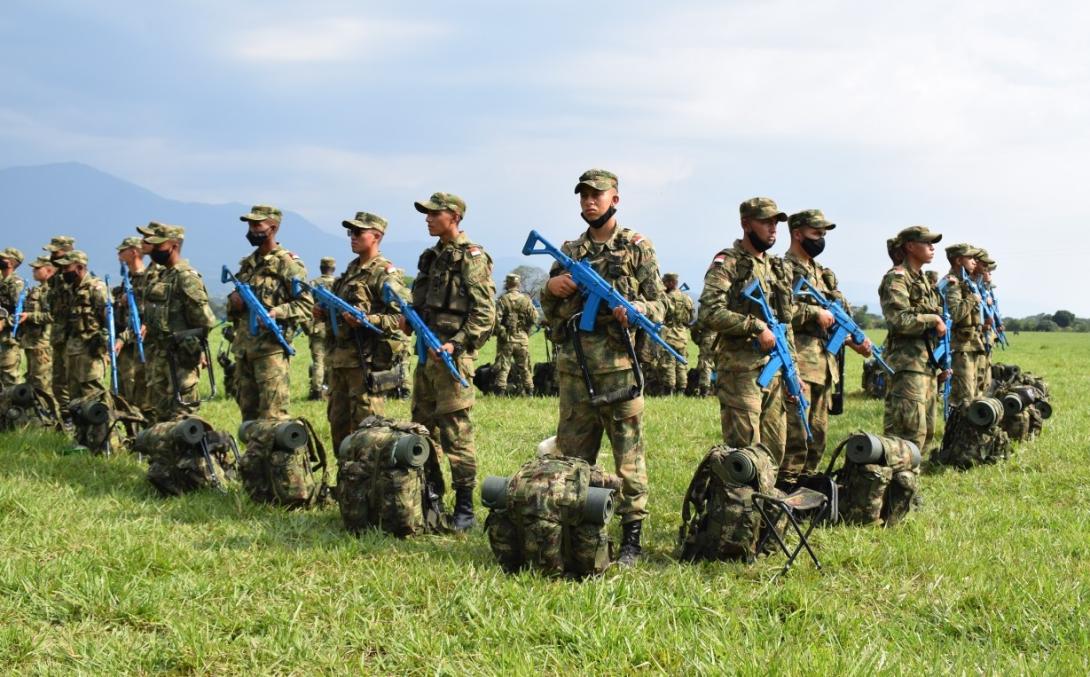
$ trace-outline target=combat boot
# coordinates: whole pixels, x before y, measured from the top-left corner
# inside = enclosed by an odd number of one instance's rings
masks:
[[[634,521],[626,523],[622,527],[622,538],[620,554],[616,563],[622,567],[629,567],[635,564],[636,560],[642,555],[642,549],[640,543],[641,539],[642,521]]]
[[[456,489],[455,504],[451,524],[454,531],[461,532],[467,531],[476,526],[476,521],[473,506],[473,487],[460,487]]]

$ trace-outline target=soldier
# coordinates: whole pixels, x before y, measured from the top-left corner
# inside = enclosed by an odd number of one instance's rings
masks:
[[[384,218],[367,212],[357,212],[354,218],[341,222],[348,233],[352,252],[356,255],[342,275],[332,283],[331,290],[341,299],[365,312],[369,322],[382,330],[383,336],[367,330],[353,317],[345,312],[339,317],[337,334],[326,328],[327,375],[329,384],[327,411],[334,451],[339,450],[341,443],[368,415],[384,415],[384,402],[382,392],[370,387],[372,372],[391,369],[394,361],[394,348],[403,340],[398,328],[399,315],[383,301],[383,285],[388,281],[396,290],[402,287],[402,274],[379,250],[388,225]],[[330,322],[323,309],[314,305],[315,324]]]
[[[598,406],[592,405],[583,373],[584,366],[598,391],[604,393],[633,388],[637,382],[626,346],[630,340],[627,315],[621,306],[611,313],[603,305],[593,332],[582,332],[570,321],[583,310],[584,300],[572,278],[558,263],[553,265],[541,297],[542,308],[556,346],[556,359],[559,388],[559,417],[556,442],[561,454],[596,463],[604,432],[610,441],[617,473],[623,483],[617,511],[622,521],[622,540],[618,563],[622,566],[633,566],[642,553],[641,542],[642,522],[647,516],[648,484],[642,433],[643,396]],[[591,169],[581,174],[574,191],[579,197],[581,215],[590,227],[576,239],[564,243],[561,248],[568,256],[588,263],[651,320],[660,321],[664,315],[666,299],[653,246],[646,237],[619,225],[615,213],[620,200],[617,175],[603,169]],[[573,341],[580,341],[586,364],[580,365]]]
[[[696,396],[705,397],[713,393],[711,378],[714,367],[715,355],[714,357],[715,348],[714,347],[717,335],[714,331],[708,330],[698,321],[693,325],[692,337],[699,349],[697,365]]]
[[[14,385],[18,382],[21,353],[17,338],[12,337],[15,309],[19,298],[25,287],[24,280],[14,272],[24,259],[22,252],[13,248],[0,249],[0,306],[5,312],[0,324],[0,388],[6,388]]]
[[[137,338],[131,327],[129,303],[122,284],[111,290],[114,298],[116,343],[114,348],[119,376],[119,393],[129,403],[138,408],[151,408],[147,400],[145,363],[141,362],[137,344]],[[127,269],[137,306],[143,324],[143,302],[148,276],[144,261],[144,239],[135,235],[124,239],[117,248],[119,262]]]
[[[162,269],[144,292],[144,324],[146,328],[147,387],[155,420],[160,422],[198,412],[200,401],[198,386],[203,355],[203,340],[207,341],[207,331],[215,325],[215,317],[209,304],[207,291],[200,274],[181,255],[185,232],[184,227],[160,224],[155,235],[146,237],[145,241],[152,246],[149,257]]]
[[[249,226],[245,238],[255,248],[254,252],[241,260],[236,276],[239,281],[248,283],[271,317],[281,325],[286,339],[290,343],[298,327],[306,323],[311,317],[313,302],[309,294],[292,295],[292,278],[306,279],[306,267],[297,256],[280,245],[276,238],[281,222],[281,210],[269,205],[255,205],[250,212],[239,218]],[[257,336],[250,334],[247,308],[237,291],[228,296],[228,317],[234,321],[235,336],[232,347],[236,360],[237,400],[243,420],[288,417],[290,357],[271,332],[259,326]]]
[[[667,299],[662,335],[669,345],[687,359],[694,305],[689,295],[679,289],[679,278],[677,273],[667,273],[663,278]],[[657,353],[656,371],[659,375],[663,395],[668,395],[684,392],[687,381],[686,365],[679,362],[664,350],[659,349]]]
[[[53,356],[50,341],[50,333],[52,320],[47,301],[49,282],[56,270],[48,257],[39,257],[29,265],[33,270],[33,278],[39,284],[29,290],[25,302],[18,336],[17,338],[26,355],[27,363],[26,381],[52,403],[51,410],[56,408],[52,385],[52,364]]]
[[[495,366],[495,390],[498,395],[508,393],[508,374],[513,370],[513,383],[509,394],[524,395],[533,395],[533,385],[529,349],[529,334],[537,323],[537,312],[530,297],[520,290],[520,277],[512,273],[505,277],[505,291],[496,303],[496,330],[497,344]]]
[[[951,317],[953,330],[950,339],[951,343],[953,372],[949,402],[951,407],[966,405],[979,395],[977,369],[984,352],[984,339],[980,296],[973,293],[963,274],[973,278],[977,271],[976,248],[966,243],[960,243],[946,247],[946,257],[950,264],[950,271],[939,285],[940,293],[947,297],[947,309]],[[947,291],[952,286],[959,288],[958,302],[952,302]]]
[[[76,249],[66,253],[55,262],[60,268],[63,281],[68,287],[68,311],[70,315],[66,324],[64,352],[68,382],[68,394],[71,399],[104,395],[105,391],[103,384],[108,346],[108,336],[105,322],[106,308],[109,292],[104,282],[87,271],[87,254]]]
[[[936,395],[936,370],[930,354],[932,342],[945,334],[946,326],[942,316],[942,299],[921,268],[934,257],[934,244],[940,241],[942,236],[922,226],[912,226],[901,231],[886,247],[894,261],[901,260],[883,276],[879,289],[882,310],[889,330],[885,343],[885,359],[895,371],[890,380],[885,399],[884,434],[896,436],[914,443],[925,454],[934,430],[930,424]],[[960,302],[960,291],[955,287],[950,290],[948,302]]]
[[[328,387],[326,371],[326,354],[327,330],[325,322],[316,318],[310,324],[307,332],[312,361],[309,369],[310,389],[307,399],[312,401],[321,400]],[[322,287],[329,290],[334,282],[335,259],[331,257],[322,257],[320,261],[320,269],[321,275],[308,283],[312,287]],[[315,309],[316,315],[321,309]]]
[[[65,347],[67,339],[67,326],[70,318],[71,308],[70,294],[71,286],[65,283],[62,275],[54,274],[47,282],[46,298],[52,319],[50,330],[50,336],[52,359],[52,380],[53,394],[63,417],[67,420],[69,416],[67,407],[69,398],[68,387],[67,362]],[[56,236],[42,249],[47,251],[55,269],[60,270],[59,260],[74,248],[74,238],[67,236]]]
[[[757,280],[777,321],[790,327],[793,313],[790,270],[783,260],[766,252],[775,244],[777,224],[788,219],[771,198],[755,197],[740,204],[740,217],[743,237],[715,255],[705,276],[704,287],[700,300],[699,319],[706,328],[719,334],[716,344],[717,394],[720,405],[722,435],[725,443],[733,447],[744,447],[763,442],[778,467],[784,457],[786,441],[786,417],[782,382],[779,373],[763,390],[756,382],[775,344],[775,338],[758,306],[742,296],[742,292],[753,280]]]
[[[467,381],[471,381],[477,352],[490,336],[495,320],[494,288],[491,257],[459,228],[466,211],[465,202],[455,194],[439,192],[422,202],[415,202],[416,210],[426,215],[429,234],[438,238],[438,244],[422,252],[412,290],[413,305],[442,343],[441,349],[451,354]],[[477,471],[473,426],[470,414],[474,401],[474,387],[463,387],[454,380],[442,361],[430,355],[426,362],[415,369],[412,399],[412,419],[437,433],[443,451],[449,459],[455,502],[452,525],[455,530],[464,531],[474,527],[473,494]],[[408,333],[410,328],[402,319],[402,330]]]
[[[993,303],[994,289],[992,282],[992,274],[997,265],[985,249],[981,248],[978,253],[978,285],[982,285],[982,291],[985,289],[989,291],[987,302],[989,304]],[[977,375],[977,389],[979,393],[987,393],[992,383],[991,372],[991,352],[986,349],[983,354],[978,356]],[[994,334],[992,341],[993,348],[998,336],[998,332],[1004,329],[1002,322],[1003,318],[999,317],[999,324],[995,327],[990,318],[986,321],[984,331]]]
[[[804,296],[796,299],[796,311],[792,321],[797,361],[804,393],[810,404],[808,419],[813,438],[808,442],[795,407],[787,407],[787,440],[785,456],[779,471],[779,484],[783,489],[795,485],[800,477],[814,474],[825,452],[829,410],[833,391],[843,375],[839,373],[835,356],[826,351],[827,336],[834,322],[832,314],[818,305],[812,298]],[[792,281],[804,278],[827,299],[838,301],[850,313],[850,305],[838,288],[835,273],[814,260],[824,251],[827,233],[837,226],[826,219],[821,210],[804,210],[791,215],[788,220],[791,242],[785,259],[790,266]],[[870,356],[871,342],[867,338],[862,345],[856,345],[850,340],[845,344],[863,356]]]

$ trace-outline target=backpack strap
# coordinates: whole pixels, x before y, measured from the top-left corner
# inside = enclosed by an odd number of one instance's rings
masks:
[[[831,456],[825,472],[827,476],[831,475],[833,467],[839,456],[839,455],[846,445],[848,441],[855,433],[846,437],[834,450]]]
[[[312,475],[317,471],[321,471],[316,494],[309,498],[310,503],[319,500],[328,495],[330,488],[328,483],[329,477],[329,468],[327,452],[320,438],[309,420],[301,417],[297,420],[302,422],[308,433],[308,450],[306,468]]]

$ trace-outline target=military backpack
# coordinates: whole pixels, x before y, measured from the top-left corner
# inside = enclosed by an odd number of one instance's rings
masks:
[[[932,455],[932,462],[968,470],[975,465],[995,463],[1009,458],[1011,450],[1011,440],[1001,425],[1004,420],[1005,409],[1002,401],[995,398],[982,398],[952,409],[946,422],[941,445]]]
[[[68,412],[73,425],[75,440],[78,446],[93,453],[109,455],[114,452],[124,450],[145,422],[143,415],[119,395],[106,392],[101,394],[91,395],[71,400],[68,405]]]
[[[253,500],[293,508],[306,508],[327,500],[329,493],[328,477],[329,469],[326,451],[310,423],[304,418],[286,420],[266,419],[246,421],[240,426],[239,439],[245,443],[246,451],[239,461],[239,473],[244,489]]]
[[[884,437],[858,431],[839,445],[831,457],[828,468],[831,469],[842,450],[847,449],[843,467],[831,475],[837,481],[840,513],[842,520],[853,524],[894,526],[909,512],[918,489],[917,470],[921,461],[920,451],[914,443],[894,437]]]
[[[20,383],[0,391],[0,430],[22,430],[30,428],[44,428],[61,429],[61,418],[51,397],[27,383]]]
[[[229,433],[215,430],[209,421],[194,415],[185,418],[158,423],[138,433],[133,441],[132,450],[148,457],[147,480],[164,496],[178,496],[201,488],[212,487],[224,491],[228,478],[233,478],[238,464],[239,456],[237,445]]]

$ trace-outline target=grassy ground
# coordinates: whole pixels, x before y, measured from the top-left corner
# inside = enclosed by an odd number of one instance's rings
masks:
[[[682,495],[696,463],[719,434],[715,399],[664,398],[650,401],[644,421],[652,495],[646,558],[635,568],[579,583],[505,575],[494,565],[483,532],[400,541],[374,534],[355,539],[344,532],[336,509],[292,513],[251,503],[237,486],[226,495],[209,492],[164,501],[153,494],[136,459],[63,455],[64,439],[51,435],[0,435],[0,670],[7,672],[334,673],[381,672],[518,674],[622,671],[784,673],[1087,673],[1090,636],[1086,618],[1090,603],[1090,469],[1090,417],[1085,402],[1090,345],[1082,335],[1021,334],[1000,358],[1049,378],[1056,412],[1039,441],[1020,447],[1006,465],[923,477],[924,506],[895,530],[837,527],[812,537],[826,570],[801,561],[786,578],[774,579],[783,557],[764,558],[756,564],[679,564],[671,559]],[[479,399],[475,410],[481,475],[513,472],[556,427],[555,399]],[[859,395],[860,360],[849,357],[847,414],[833,419],[830,440],[838,441],[854,428],[880,429],[881,405]],[[295,362],[291,385],[299,398],[293,409],[325,429],[322,405],[303,401],[307,358]],[[232,403],[216,402],[203,412],[231,431],[239,421]],[[408,402],[392,402],[389,413],[407,418]]]

